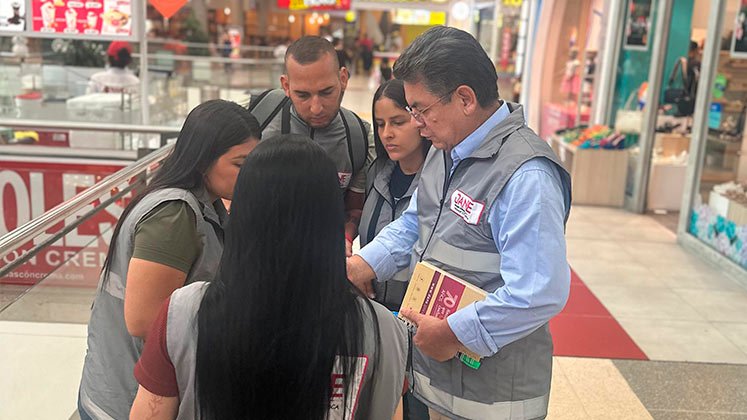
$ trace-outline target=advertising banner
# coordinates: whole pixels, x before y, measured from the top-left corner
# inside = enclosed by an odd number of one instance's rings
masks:
[[[282,9],[297,10],[350,10],[351,0],[277,0],[277,6]]]
[[[119,36],[128,37],[132,35],[132,7],[131,0],[32,0],[33,32]]]
[[[79,193],[125,166],[127,162],[105,161],[91,163],[77,159],[57,159],[53,161],[31,158],[27,160],[0,158],[0,228],[0,236],[4,235]],[[120,216],[128,199],[124,199],[116,202],[77,227],[53,244],[47,247],[30,260],[0,279],[0,284],[14,284],[33,285],[70,258],[65,270],[55,273],[50,277],[64,276],[65,282],[79,285],[96,284],[101,266],[105,258],[112,230]],[[42,237],[23,245],[0,260],[0,268],[17,259],[34,246],[77,219],[77,215],[72,217],[50,228]],[[98,200],[80,213],[85,212],[98,205]]]

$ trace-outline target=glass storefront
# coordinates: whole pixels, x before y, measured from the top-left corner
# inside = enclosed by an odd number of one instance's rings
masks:
[[[711,32],[718,36],[710,55],[703,60],[704,73],[709,77],[707,100],[707,112],[703,113],[699,155],[693,170],[696,175],[686,232],[743,268],[747,269],[747,132],[744,127],[747,116],[747,0],[728,0],[721,5],[721,25]]]

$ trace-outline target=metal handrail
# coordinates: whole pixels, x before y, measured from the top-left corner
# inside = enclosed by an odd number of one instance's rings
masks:
[[[102,123],[80,122],[55,121],[7,118],[0,118],[0,126],[8,126],[16,128],[50,129],[69,130],[92,131],[105,131],[118,132],[141,133],[166,134],[178,134],[181,128],[173,126],[137,125],[118,123]]]
[[[18,248],[41,234],[64,218],[72,216],[105,193],[110,191],[136,175],[146,170],[152,165],[164,159],[171,151],[174,145],[170,144],[157,150],[143,158],[108,176],[101,181],[65,202],[58,205],[39,216],[10,232],[0,238],[0,259],[4,257]]]
[[[148,53],[148,59],[168,59],[176,61],[187,61],[194,62],[201,61],[205,62],[238,64],[253,65],[276,65],[285,63],[283,58],[237,58],[217,56],[208,56],[188,55],[176,54]],[[132,55],[135,58],[141,58],[140,54],[137,53]]]
[[[211,43],[199,43],[187,42],[175,39],[159,38],[149,38],[147,41],[149,45],[154,44],[159,44],[163,45],[170,44],[176,44],[187,47],[204,48],[206,49],[211,48],[223,48],[223,44]],[[276,47],[270,46],[242,45],[238,47],[240,51],[261,52],[273,52]]]

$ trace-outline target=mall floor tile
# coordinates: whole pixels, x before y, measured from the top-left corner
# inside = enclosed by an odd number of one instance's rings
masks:
[[[574,358],[557,358],[558,365],[578,397],[585,412],[590,419],[650,419],[651,417],[644,406],[615,366],[610,360],[600,359]]]
[[[744,323],[726,322],[713,322],[712,325],[725,337],[733,343],[742,351],[747,355],[747,317],[742,321],[746,321]]]
[[[747,364],[747,354],[743,351],[733,342],[726,337],[711,323],[707,321],[696,321],[635,318],[617,317],[616,319],[635,342],[651,360],[680,361],[714,363],[718,362],[740,364]]]
[[[745,320],[747,320],[747,291],[730,291],[708,290],[682,289],[673,289],[675,293],[685,301],[707,320],[712,321],[719,321],[723,322],[734,321],[734,315],[742,311],[745,315]]]
[[[695,321],[706,319],[683,299],[669,289],[646,287],[633,288],[622,286],[596,286],[592,290],[595,294],[604,304],[614,317],[619,318],[625,317],[632,318],[675,320],[688,320]]]
[[[79,385],[85,353],[86,332],[85,325],[66,325],[31,322],[23,323],[0,321],[0,361],[0,418],[7,419],[31,418],[40,420],[65,418],[75,410]]]
[[[615,360],[614,364],[643,404],[657,418],[747,418],[747,366],[741,365],[661,362],[642,362],[623,360]]]

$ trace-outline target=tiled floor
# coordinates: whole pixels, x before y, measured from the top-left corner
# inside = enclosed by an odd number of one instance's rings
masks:
[[[570,357],[555,357],[549,419],[747,419],[747,290],[720,270],[681,248],[676,242],[674,233],[652,218],[615,209],[574,206],[567,230],[569,262],[588,289],[582,293],[593,293],[641,350],[651,361],[614,360]],[[15,303],[0,316],[0,420],[21,418],[66,419],[75,411],[75,401],[85,349],[85,326],[93,289],[56,289],[49,287],[36,289]],[[343,103],[370,119],[370,90],[366,80],[352,79]],[[589,308],[573,308],[575,313],[585,314]],[[589,340],[605,339],[600,335]]]

